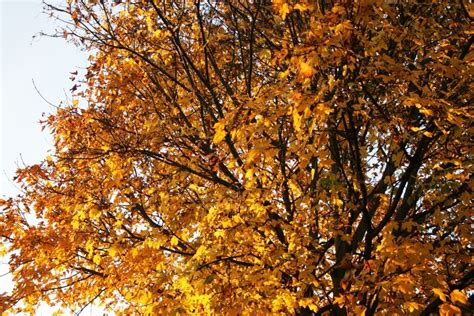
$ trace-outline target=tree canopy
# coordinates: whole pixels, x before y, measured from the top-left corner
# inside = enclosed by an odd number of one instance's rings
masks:
[[[46,5],[49,12],[65,26],[56,36],[62,36],[91,53],[85,78],[74,78],[73,99],[43,121],[54,137],[54,151],[40,163],[19,169],[16,178],[24,190],[19,196],[1,200],[0,234],[15,284],[13,291],[0,296],[0,310],[33,312],[42,301],[76,313],[92,302],[121,314],[208,314],[387,315],[439,313],[450,316],[473,309],[468,299],[474,276],[472,259],[473,159],[473,6],[471,1],[357,0],[307,1],[273,0],[153,0],[69,0],[61,6]]]

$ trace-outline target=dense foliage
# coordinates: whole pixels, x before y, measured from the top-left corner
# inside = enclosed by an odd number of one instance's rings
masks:
[[[1,309],[33,311],[41,301],[75,312],[92,302],[123,314],[290,314],[373,315],[428,314],[436,311],[449,316],[473,309],[467,298],[474,274],[472,261],[473,157],[472,147],[473,51],[472,5],[469,1],[359,0],[351,1],[185,0],[135,1],[69,0],[63,7],[47,6],[52,15],[63,21],[62,35],[91,53],[86,76],[76,79],[72,104],[61,107],[43,123],[53,132],[55,151],[42,162],[19,170],[17,178],[24,191],[20,196],[2,201],[0,233],[16,286],[13,291],[0,297]]]

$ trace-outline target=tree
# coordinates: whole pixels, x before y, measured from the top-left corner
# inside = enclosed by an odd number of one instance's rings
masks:
[[[11,294],[2,296],[2,309],[31,311],[42,301],[77,311],[93,302],[124,314],[283,314],[318,315],[440,313],[448,316],[472,309],[466,294],[472,288],[473,276],[471,227],[473,203],[472,102],[473,63],[472,4],[461,1],[364,0],[314,1],[259,0],[225,1],[184,0],[137,1],[71,0],[63,7],[47,6],[52,14],[65,23],[61,35],[90,52],[90,63],[81,88],[74,87],[74,100],[43,121],[55,137],[54,154],[38,164],[19,169],[17,177],[24,191],[20,196],[2,201],[0,232],[16,286]]]

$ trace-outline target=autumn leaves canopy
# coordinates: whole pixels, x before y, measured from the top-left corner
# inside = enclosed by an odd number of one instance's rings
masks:
[[[472,9],[466,1],[264,1],[94,1],[70,0],[60,7],[48,6],[48,10],[64,24],[60,34],[90,52],[89,67],[69,106],[61,107],[44,122],[55,138],[54,152],[41,163],[17,171],[24,191],[19,197],[2,201],[0,233],[3,239],[3,255],[9,259],[15,288],[1,297],[2,309],[33,311],[39,302],[48,302],[70,314],[92,303],[122,314],[276,314],[387,315],[438,312],[449,316],[471,308],[466,294],[473,281],[472,252],[472,109]]]

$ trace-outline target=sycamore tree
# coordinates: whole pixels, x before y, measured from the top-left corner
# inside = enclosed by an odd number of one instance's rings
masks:
[[[0,234],[16,287],[0,297],[0,308],[8,313],[32,312],[43,301],[68,313],[77,312],[92,303],[123,315],[180,314],[221,315],[369,315],[434,314],[451,315],[472,312],[473,254],[473,151],[473,6],[471,1],[358,0],[352,1],[218,0],[68,0],[61,6],[46,6],[65,27],[57,34],[90,52],[87,74],[75,83],[73,100],[43,121],[54,137],[54,150],[41,163],[19,169],[16,180],[23,186],[22,195],[1,201]]]

